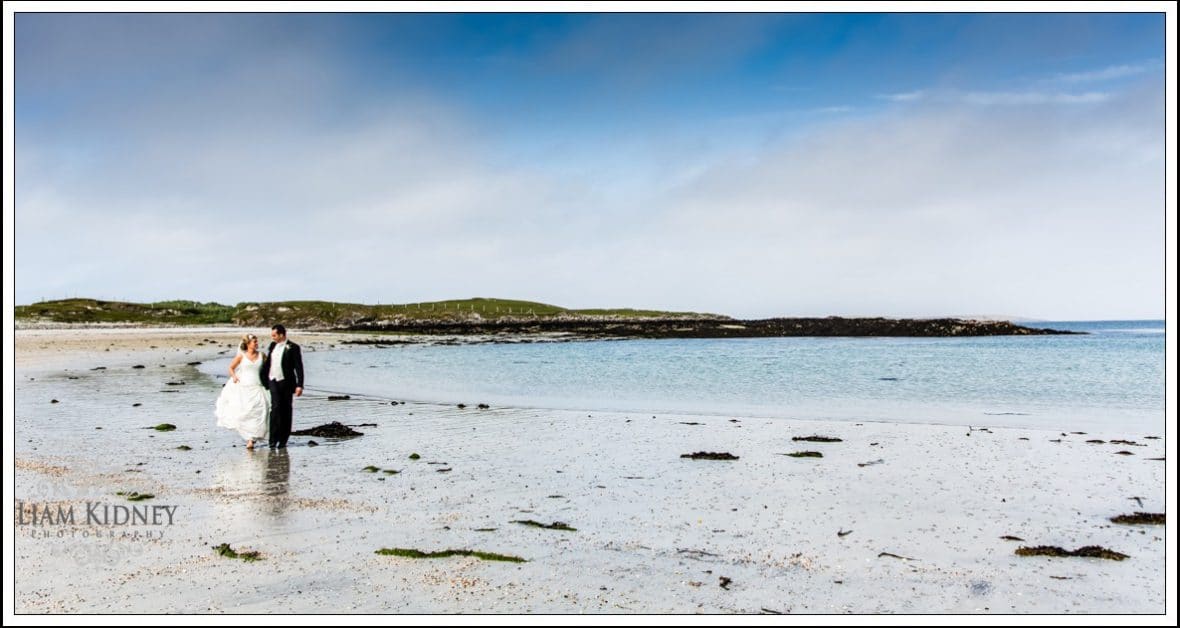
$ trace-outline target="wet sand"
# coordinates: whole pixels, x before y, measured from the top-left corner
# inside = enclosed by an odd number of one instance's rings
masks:
[[[313,387],[295,404],[295,430],[338,420],[365,434],[349,440],[293,437],[287,451],[246,451],[237,435],[215,427],[211,409],[221,383],[189,363],[229,360],[241,329],[17,331],[15,498],[28,506],[16,528],[16,613],[208,612],[589,613],[1164,613],[1164,525],[1114,525],[1109,517],[1136,512],[1164,512],[1165,445],[1159,434],[1089,433],[928,425],[807,421],[477,407],[478,398],[392,405],[387,399],[358,398],[334,402]],[[101,525],[87,520],[87,504],[175,507],[172,525]],[[1130,556],[1125,560],[1016,556],[1018,546],[1103,546]],[[470,550],[522,557],[527,563],[487,561],[471,556],[419,559],[376,554],[382,548]],[[316,351],[348,351],[334,336],[291,332],[313,374]],[[29,523],[32,505],[74,510],[74,524]],[[224,542],[239,551],[260,551],[262,560],[250,562],[219,556],[213,549]],[[696,460],[680,456],[697,452],[728,452],[737,460]],[[127,502],[118,492],[154,494],[143,502]],[[811,435],[838,437],[840,442],[793,441]],[[550,529],[515,523],[528,520],[575,530]],[[800,451],[820,451],[822,458],[785,456]],[[172,432],[145,429],[163,422],[177,426]]]

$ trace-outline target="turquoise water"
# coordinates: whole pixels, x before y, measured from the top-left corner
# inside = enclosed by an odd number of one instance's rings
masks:
[[[311,389],[416,401],[651,413],[667,412],[764,417],[911,422],[1072,429],[1126,428],[1133,434],[1159,434],[1164,430],[1164,321],[1158,321],[1037,322],[1036,326],[1085,331],[1090,335],[939,339],[869,338],[673,339],[553,343],[360,347],[309,353],[306,359]]]

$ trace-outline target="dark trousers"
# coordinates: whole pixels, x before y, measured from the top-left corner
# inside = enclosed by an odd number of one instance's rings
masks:
[[[280,381],[268,380],[271,399],[271,407],[269,419],[269,430],[268,443],[272,446],[280,444],[285,446],[292,430],[293,416],[293,405],[294,387],[289,379]]]

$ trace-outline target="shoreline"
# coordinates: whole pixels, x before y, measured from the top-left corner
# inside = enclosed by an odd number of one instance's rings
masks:
[[[14,334],[15,360],[18,369],[51,369],[85,360],[88,368],[95,366],[92,362],[104,361],[115,365],[148,358],[178,358],[176,354],[211,359],[235,351],[242,334],[255,333],[264,347],[269,341],[269,328],[210,326],[188,327],[134,326],[77,326],[51,328],[17,329]],[[323,348],[357,336],[353,334],[296,330],[289,330],[291,334],[307,339],[309,346]]]

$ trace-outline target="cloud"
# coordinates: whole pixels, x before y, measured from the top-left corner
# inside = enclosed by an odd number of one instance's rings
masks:
[[[945,103],[838,122],[813,131],[808,135],[715,167],[680,187],[668,202],[655,248],[671,256],[679,248],[698,252],[686,266],[699,286],[718,290],[733,302],[764,312],[923,315],[960,312],[998,311],[1035,316],[1159,316],[1164,221],[1163,188],[1162,98],[1152,86],[1080,108],[1052,103],[1032,108],[979,108],[960,103]]]
[[[385,303],[480,295],[538,299],[573,307],[612,306],[705,310],[744,316],[856,314],[893,315],[998,312],[1045,317],[1157,316],[1155,297],[1162,282],[1162,87],[1152,80],[1105,90],[919,90],[886,97],[899,106],[847,116],[808,116],[807,125],[781,134],[782,118],[735,123],[706,118],[579,135],[545,149],[525,150],[420,85],[393,76],[381,89],[360,80],[312,38],[306,48],[279,34],[247,41],[205,33],[189,42],[198,48],[168,52],[177,74],[135,69],[151,42],[89,65],[80,60],[94,42],[61,43],[17,93],[17,302],[71,295],[147,300],[189,298],[227,302],[303,298]],[[572,41],[551,49],[553,65],[625,82],[655,80],[663,70],[687,74],[722,47],[708,31],[658,33],[632,77],[611,75],[629,61],[616,49]],[[642,37],[608,20],[580,35],[588,43],[615,28],[614,42]],[[230,64],[202,54],[204,41],[237,42]],[[750,25],[740,21],[724,30],[732,38]],[[98,49],[112,49],[118,35],[109,32]],[[843,113],[841,104],[807,113]]]
[[[968,92],[962,96],[963,101],[969,104],[987,106],[995,105],[1004,106],[1037,105],[1053,104],[1070,105],[1090,104],[1104,102],[1112,96],[1108,93],[1100,92],[1089,92],[1077,94],[1065,93],[1019,92]]]
[[[800,135],[719,150],[699,149],[709,127],[684,133],[656,129],[639,144],[604,137],[605,157],[580,146],[546,164],[505,160],[499,144],[458,113],[423,102],[372,108],[366,115],[319,125],[322,105],[313,100],[268,123],[260,110],[224,116],[222,125],[174,126],[73,171],[64,145],[19,145],[17,278],[18,302],[73,294],[144,300],[172,297],[236,301],[305,298],[369,302],[414,301],[462,296],[500,296],[544,300],[572,307],[629,306],[713,311],[743,316],[804,315],[931,315],[993,311],[1032,316],[1155,316],[1153,296],[1162,284],[1162,111],[1157,87],[1147,86],[1085,107],[1048,102],[1036,107],[982,107],[940,101],[853,118],[834,117]],[[176,103],[171,98],[128,117],[154,121]]]
[[[1078,93],[1035,91],[969,91],[946,89],[933,90],[927,89],[880,95],[883,99],[897,103],[909,103],[930,102],[944,104],[952,104],[957,103],[980,106],[1024,106],[1047,105],[1085,105],[1103,102],[1111,98],[1111,93],[1094,91]]]
[[[1061,73],[1053,77],[1055,81],[1067,83],[1096,82],[1107,81],[1135,76],[1161,68],[1158,63],[1146,63],[1116,65],[1090,71],[1073,73]]]
[[[881,95],[880,97],[894,102],[912,102],[924,99],[928,96],[928,92],[925,90],[915,90],[915,91],[886,94]]]

